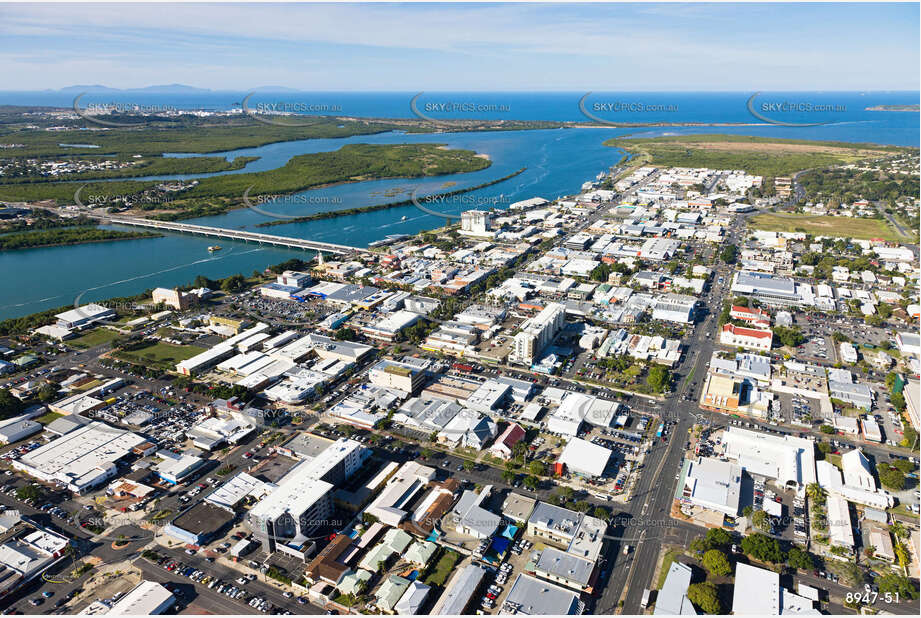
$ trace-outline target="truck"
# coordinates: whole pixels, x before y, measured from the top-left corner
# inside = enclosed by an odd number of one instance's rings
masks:
[[[452,368],[458,371],[467,373],[472,372],[473,368],[470,364],[457,363],[453,363]]]
[[[644,589],[641,602],[641,608],[645,610],[648,606],[650,597],[650,589]]]

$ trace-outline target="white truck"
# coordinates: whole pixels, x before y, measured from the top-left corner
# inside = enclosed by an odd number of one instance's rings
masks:
[[[644,589],[641,602],[641,608],[645,610],[648,606],[650,597],[650,589]]]

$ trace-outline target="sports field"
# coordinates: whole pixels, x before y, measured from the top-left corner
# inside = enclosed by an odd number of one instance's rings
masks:
[[[175,345],[161,342],[157,342],[148,346],[134,350],[126,351],[120,351],[115,354],[116,358],[130,363],[157,367],[164,370],[175,370],[175,364],[204,352],[205,348],[189,345]]]
[[[869,240],[875,238],[894,241],[901,241],[905,240],[885,220],[875,219],[788,214],[767,213],[758,215],[752,218],[750,224],[753,229],[782,232],[802,232],[807,234]]]

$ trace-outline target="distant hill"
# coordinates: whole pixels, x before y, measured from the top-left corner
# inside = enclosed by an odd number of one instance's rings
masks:
[[[130,92],[163,93],[196,93],[211,92],[210,89],[199,88],[181,84],[171,84],[167,85],[155,85],[139,88],[122,89],[109,87],[102,85],[77,85],[61,88],[59,92],[76,92],[99,93]]]
[[[884,111],[907,112],[918,112],[921,107],[919,104],[906,104],[904,105],[881,105],[866,107],[865,111]]]

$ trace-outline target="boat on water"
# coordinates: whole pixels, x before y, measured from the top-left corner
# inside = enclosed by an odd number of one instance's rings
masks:
[[[208,247],[208,251],[213,253],[214,252],[219,251],[223,248],[222,247],[218,245],[213,245]]]
[[[401,217],[401,221],[406,221],[407,219],[407,215],[406,217],[405,215]]]

